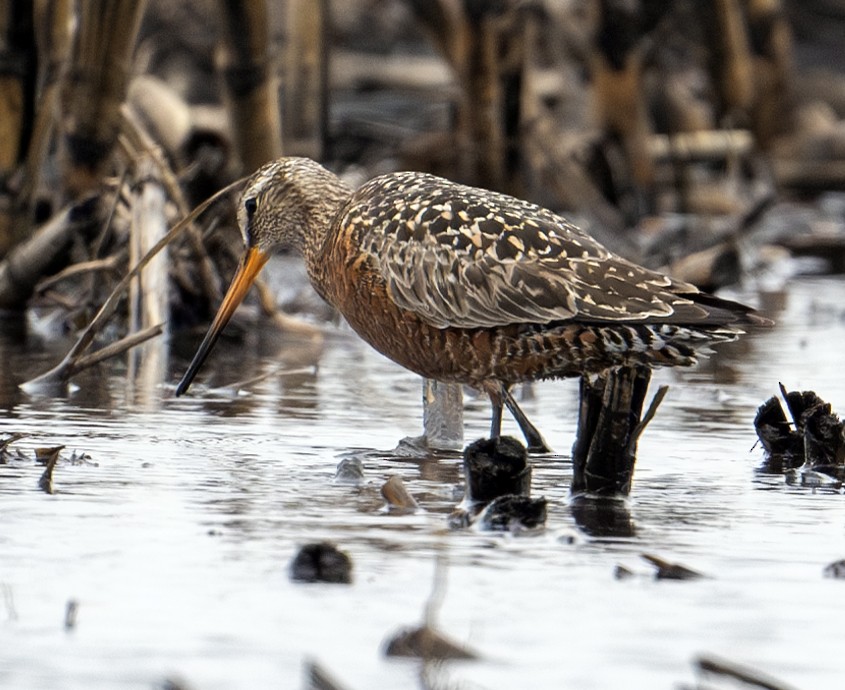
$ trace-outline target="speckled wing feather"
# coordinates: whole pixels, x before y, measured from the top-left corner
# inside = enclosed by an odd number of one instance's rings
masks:
[[[377,265],[397,306],[414,312],[434,327],[484,328],[514,323],[546,323],[570,320],[593,322],[678,323],[707,323],[715,310],[695,303],[696,288],[638,266],[616,256],[566,220],[538,206],[505,195],[464,186],[422,173],[400,173],[373,179],[355,193],[341,225],[354,221],[359,229],[359,247]]]

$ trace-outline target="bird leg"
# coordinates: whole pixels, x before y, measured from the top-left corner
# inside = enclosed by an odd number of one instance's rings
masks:
[[[530,452],[547,453],[552,451],[539,431],[530,421],[517,403],[507,386],[502,383],[502,391],[504,398],[504,403],[517,423],[525,439]]]
[[[495,439],[501,437],[502,410],[505,405],[516,421],[525,439],[529,450],[533,452],[550,452],[549,448],[539,431],[530,421],[512,396],[507,385],[503,383],[491,381],[485,384],[484,389],[487,393],[491,402],[492,413],[490,439]]]
[[[490,436],[491,439],[498,439],[501,435],[501,429],[503,406],[501,398],[495,399],[491,395],[492,414]]]
[[[482,390],[487,393],[491,403],[492,411],[490,435],[490,439],[498,439],[501,435],[501,427],[504,397],[503,392],[506,388],[497,381],[486,381],[482,386]]]

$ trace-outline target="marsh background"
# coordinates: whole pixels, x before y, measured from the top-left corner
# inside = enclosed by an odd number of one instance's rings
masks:
[[[836,482],[810,486],[800,473],[766,474],[753,429],[754,410],[783,383],[790,389],[811,389],[842,410],[843,242],[845,166],[845,4],[833,0],[676,2],[338,1],[140,3],[78,1],[0,3],[0,307],[0,440],[26,434],[5,447],[0,474],[0,684],[9,688],[102,687],[317,687],[302,669],[314,659],[345,687],[673,687],[696,684],[695,659],[714,654],[801,688],[838,688],[841,683],[839,580],[823,577],[824,566],[845,556],[842,490]],[[759,306],[777,325],[724,348],[692,371],[657,372],[671,391],[640,443],[634,490],[611,521],[586,520],[571,509],[569,456],[579,404],[577,382],[543,382],[522,392],[522,405],[556,452],[534,457],[533,493],[550,499],[546,530],[518,535],[447,530],[447,518],[463,492],[459,451],[408,456],[394,450],[401,438],[421,434],[420,380],[373,353],[313,296],[295,256],[276,259],[261,292],[242,310],[190,398],[172,399],[173,391],[241,252],[230,196],[211,208],[149,264],[91,336],[82,356],[121,342],[114,357],[83,368],[79,360],[45,385],[20,387],[60,363],[128,268],[194,205],[259,164],[284,153],[314,156],[355,183],[391,169],[419,169],[527,197],[570,216],[619,253]],[[401,627],[420,624],[434,585],[436,559],[442,560],[442,600],[433,622],[440,631],[480,654],[477,661],[427,663],[383,656],[383,641]],[[352,586],[291,583],[287,566],[300,544],[323,539],[337,543],[355,562]],[[397,473],[422,507],[412,516],[387,512],[379,487]],[[684,563],[709,577],[683,582],[655,580],[643,552]],[[486,403],[465,392],[466,441],[486,434]],[[338,461],[361,458],[365,477],[357,485],[334,481]],[[35,449],[63,446],[47,493]],[[618,564],[635,574],[617,580]]]

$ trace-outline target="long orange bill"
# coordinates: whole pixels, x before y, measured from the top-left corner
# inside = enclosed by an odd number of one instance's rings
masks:
[[[256,248],[250,248],[242,258],[236,273],[209,329],[198,349],[189,367],[176,389],[175,396],[179,396],[186,392],[204,362],[211,351],[219,336],[235,311],[242,301],[261,270],[268,260],[270,255]]]

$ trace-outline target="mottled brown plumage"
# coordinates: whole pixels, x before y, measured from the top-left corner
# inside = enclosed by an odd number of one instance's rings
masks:
[[[744,324],[765,322],[748,307],[700,292],[696,288],[618,257],[560,216],[528,202],[421,173],[407,172],[379,176],[355,191],[310,158],[284,158],[260,168],[247,183],[241,198],[238,218],[248,252],[211,329],[176,393],[184,393],[228,318],[271,253],[289,247],[302,253],[314,288],[343,314],[354,330],[373,347],[401,365],[427,378],[468,384],[488,392],[494,405],[493,435],[497,435],[503,393],[515,382],[595,373],[616,365],[690,365],[696,361],[696,351],[735,338]]]

